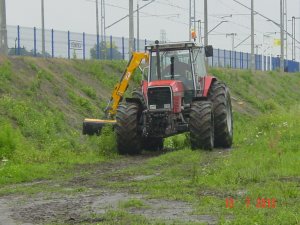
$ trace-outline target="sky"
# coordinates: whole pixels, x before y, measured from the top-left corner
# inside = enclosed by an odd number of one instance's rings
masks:
[[[183,41],[188,40],[189,35],[188,16],[189,0],[156,0],[152,3],[140,11],[140,36],[142,39],[155,40],[160,39],[161,30],[165,30],[168,41]],[[231,50],[233,38],[229,34],[234,34],[234,45],[236,46],[242,41],[250,35],[250,11],[232,0],[208,0],[208,8],[209,16],[208,18],[209,30],[214,27],[222,21],[228,21],[223,23],[210,33],[209,42],[216,48],[226,49]],[[69,30],[75,32],[84,32],[94,34],[96,33],[96,12],[94,0],[45,0],[45,23],[46,29],[62,30],[63,31]],[[7,25],[19,25],[23,27],[41,27],[41,0],[6,0],[7,12]],[[274,38],[280,38],[279,27],[257,15],[255,17],[255,38],[258,53],[278,55],[280,50],[279,47],[273,47]],[[128,0],[106,0],[106,24],[107,26],[124,16],[128,14]],[[255,10],[273,20],[279,23],[280,19],[280,0],[254,0],[255,4]],[[128,37],[128,18],[106,30],[107,35],[111,35],[119,37]],[[288,18],[290,20],[293,16],[300,17],[300,0],[287,0]],[[203,20],[203,0],[196,0],[196,20]],[[250,52],[250,38],[234,50],[239,51]],[[300,42],[300,19],[296,21],[296,28],[297,38]],[[145,0],[134,0],[134,6],[136,7],[138,1],[141,6],[147,3]],[[237,0],[246,5],[250,6],[250,0]],[[291,59],[291,39],[289,39],[289,56]],[[288,30],[291,34],[291,22],[289,20],[288,24]],[[300,49],[297,52],[297,59],[300,59]],[[135,18],[135,30],[136,28],[136,16]]]

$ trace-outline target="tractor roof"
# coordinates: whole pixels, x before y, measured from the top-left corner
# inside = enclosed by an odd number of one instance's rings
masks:
[[[153,44],[145,46],[145,49],[148,50],[155,50],[158,45],[159,49],[160,50],[183,50],[193,48],[199,48],[201,47],[194,42],[171,42],[169,43],[163,43]]]

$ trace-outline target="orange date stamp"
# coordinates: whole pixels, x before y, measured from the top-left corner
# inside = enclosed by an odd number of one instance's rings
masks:
[[[255,203],[253,203],[249,197],[246,197],[245,201],[245,205],[247,209],[248,208],[252,206],[254,206],[257,208],[263,209],[267,208],[271,209],[272,207],[273,209],[276,208],[277,204],[277,200],[274,198],[257,198]],[[230,197],[231,198],[226,198],[225,204],[228,209],[234,208],[235,204],[235,199]]]

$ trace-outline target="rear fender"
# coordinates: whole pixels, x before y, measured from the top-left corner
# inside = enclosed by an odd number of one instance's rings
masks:
[[[210,89],[213,82],[217,80],[217,78],[212,76],[205,76],[204,79],[204,86],[203,95],[201,96],[206,97],[208,97],[208,94]]]

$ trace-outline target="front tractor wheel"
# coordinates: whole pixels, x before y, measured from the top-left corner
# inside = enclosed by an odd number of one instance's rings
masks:
[[[232,108],[230,94],[228,89],[225,84],[217,81],[212,84],[209,94],[209,98],[213,104],[214,124],[215,137],[215,141],[214,145],[217,147],[229,148],[232,146],[233,138],[233,123]]]
[[[211,102],[205,101],[201,101],[203,102],[196,102],[192,103],[191,109],[189,127],[190,125],[190,137],[191,145],[192,149],[200,149],[209,150],[213,149],[214,145],[214,120],[212,110],[212,106]]]
[[[138,105],[134,103],[125,103],[127,104],[120,105],[118,108],[116,116],[117,123],[115,128],[116,132],[117,148],[119,153],[124,155],[125,154],[133,155],[140,154],[142,149],[141,148],[141,141],[142,139],[138,131],[138,126],[140,114],[140,110]]]

